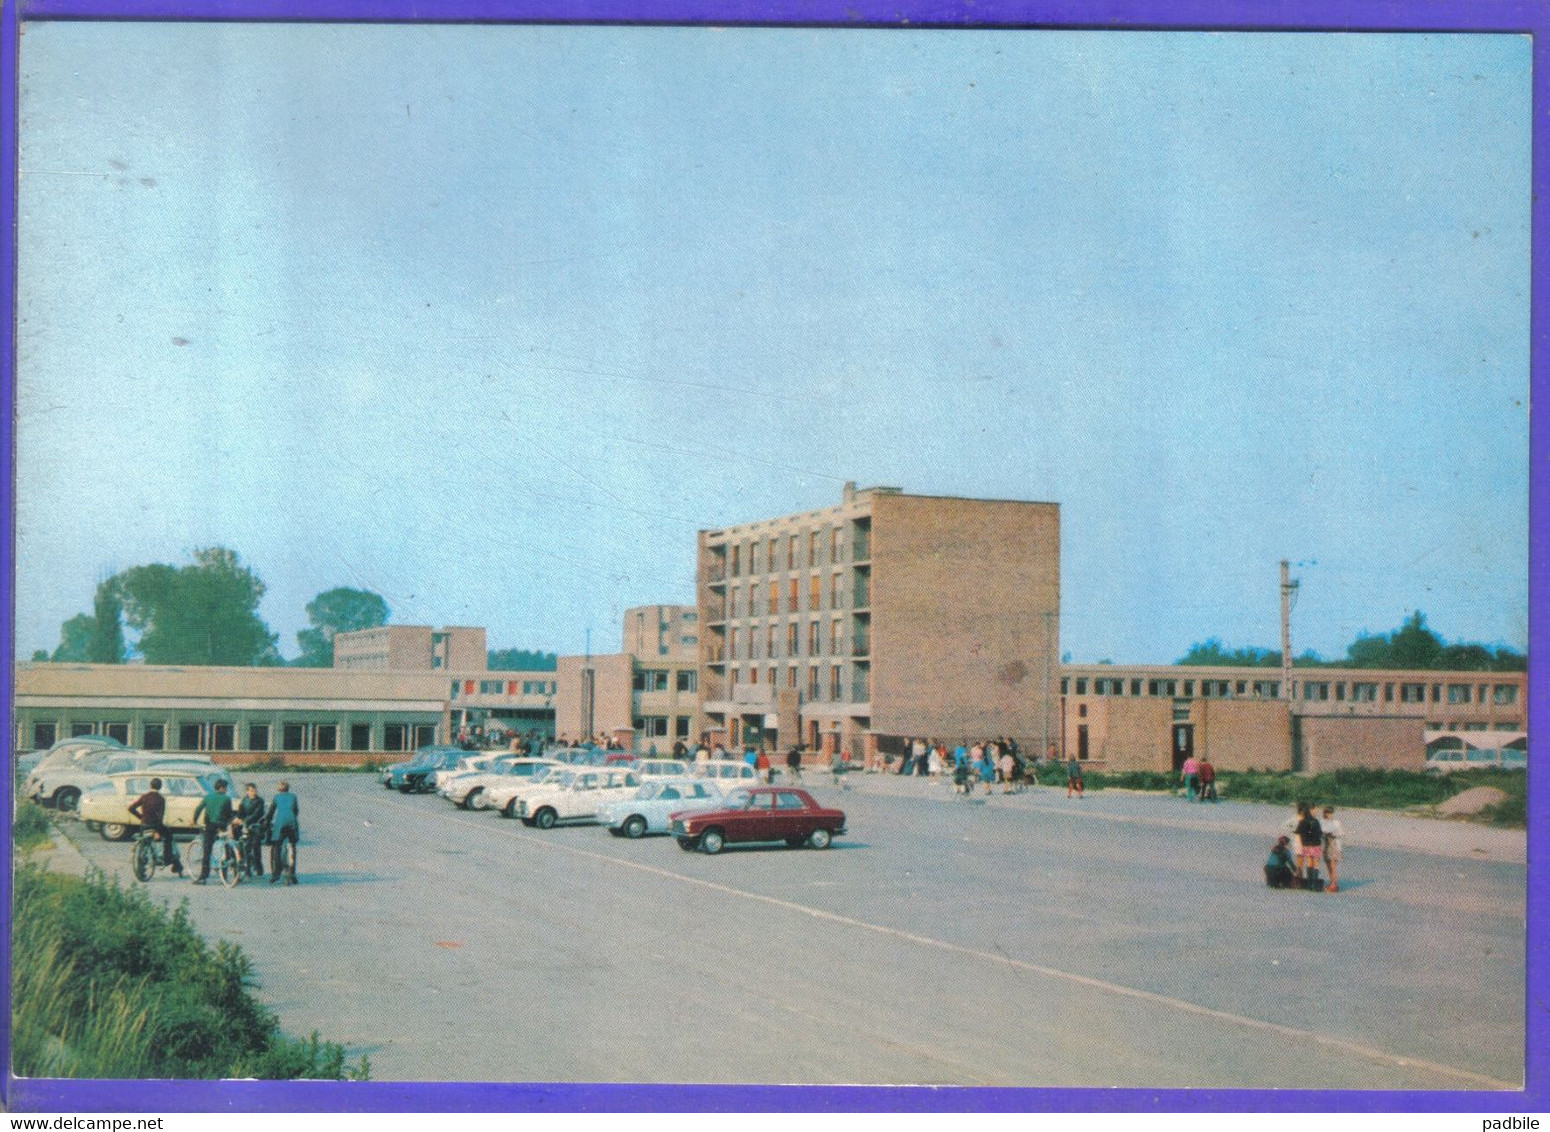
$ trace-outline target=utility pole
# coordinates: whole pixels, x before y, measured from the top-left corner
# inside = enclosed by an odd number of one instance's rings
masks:
[[[1289,560],[1281,560],[1280,568],[1282,663],[1281,699],[1292,700],[1291,686],[1292,658],[1290,628],[1290,618],[1293,601],[1299,585],[1298,580],[1291,579],[1289,575]]]

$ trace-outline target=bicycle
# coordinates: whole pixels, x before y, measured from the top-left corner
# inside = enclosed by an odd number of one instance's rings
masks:
[[[230,826],[222,830],[212,846],[213,864],[217,866],[222,883],[228,888],[236,886],[242,880],[244,872],[243,852],[238,842],[233,838]]]
[[[135,837],[131,850],[132,873],[138,881],[144,883],[150,880],[158,867],[162,866],[160,850],[162,844],[160,838],[150,831],[142,827]],[[177,851],[176,842],[169,831],[168,836],[171,846],[172,866],[181,868],[181,860]]]
[[[275,852],[271,862],[273,871],[271,882],[276,884],[283,877],[286,884],[297,884],[296,867],[297,856],[296,847],[296,840],[282,832],[277,842],[273,842]]]

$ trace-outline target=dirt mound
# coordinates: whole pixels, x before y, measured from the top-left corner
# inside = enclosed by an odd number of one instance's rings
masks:
[[[1504,790],[1484,785],[1468,789],[1437,805],[1437,813],[1444,816],[1475,815],[1487,807],[1503,801],[1508,797]]]

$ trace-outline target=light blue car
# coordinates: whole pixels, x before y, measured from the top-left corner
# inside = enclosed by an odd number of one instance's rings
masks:
[[[607,802],[598,808],[598,820],[609,828],[610,834],[636,839],[648,833],[668,833],[670,826],[670,815],[687,811],[720,809],[727,805],[729,796],[716,781],[699,778],[679,778],[649,781],[642,785],[633,797]]]

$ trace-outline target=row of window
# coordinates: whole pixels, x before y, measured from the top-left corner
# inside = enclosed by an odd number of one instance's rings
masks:
[[[348,724],[284,722],[276,729],[267,723],[240,724],[232,722],[184,721],[173,724],[150,722],[141,724],[136,742],[132,742],[129,723],[75,722],[70,725],[71,737],[100,734],[145,751],[221,752],[237,750],[239,737],[247,739],[241,750],[261,752],[412,750],[435,741],[435,724],[382,724],[381,745],[376,744],[373,723]],[[34,723],[33,746],[42,750],[57,742],[57,725],[51,721]]]
[[[767,626],[753,626],[744,633],[741,627],[728,629],[726,658],[713,651],[712,660],[718,663],[724,659],[771,659],[802,656],[803,635],[799,622],[788,622],[784,631],[784,651],[781,651],[782,636],[779,625],[772,623]],[[822,621],[815,619],[807,623],[805,636],[806,656],[825,655]],[[843,617],[833,617],[829,623],[827,637],[827,655],[835,656],[844,655]],[[859,618],[854,633],[854,653],[859,656],[866,656],[868,638],[865,618]]]
[[[1303,680],[1292,684],[1293,697],[1309,701],[1362,702],[1395,702],[1397,692],[1400,703],[1427,703],[1429,694],[1431,703],[1515,705],[1519,688],[1514,684],[1428,684],[1416,682],[1394,683]],[[1224,698],[1245,697],[1269,699],[1279,698],[1280,681],[1142,679],[1067,677],[1061,680],[1061,694],[1087,695],[1090,683],[1094,695],[1125,696],[1151,696],[1194,698],[1197,682],[1201,698]]]
[[[691,716],[668,717],[664,716],[645,716],[635,718],[633,724],[637,739],[655,739],[668,737],[670,721],[672,728],[672,738],[686,740],[690,737]]]
[[[547,680],[537,680],[517,681],[496,679],[494,680],[455,680],[451,682],[450,699],[456,699],[460,696],[485,695],[496,695],[515,696],[519,694],[528,695],[555,695],[557,685],[555,681]]]
[[[783,580],[773,579],[766,585],[756,582],[750,583],[746,591],[739,587],[732,587],[724,605],[713,607],[713,617],[719,614],[731,619],[764,615],[795,614],[802,612],[802,578],[791,577]],[[822,574],[812,574],[807,577],[806,594],[806,612],[816,613],[826,608],[837,610],[844,607],[843,572],[837,571],[829,575],[829,583],[825,591]],[[855,576],[856,583],[852,603],[854,607],[864,608],[869,602],[867,571],[859,570]]]
[[[1427,721],[1425,725],[1427,730],[1438,731],[1484,731],[1491,730],[1508,732],[1522,730],[1522,721],[1515,719],[1497,720],[1490,723],[1483,721],[1449,721],[1445,724],[1441,721]]]
[[[740,576],[746,564],[748,574],[757,574],[780,569],[784,550],[784,570],[798,569],[801,553],[805,548],[805,567],[815,567],[820,563],[820,547],[827,546],[829,563],[839,563],[842,559],[842,526],[829,526],[798,533],[734,543],[729,547],[728,562],[731,576]]]
[[[677,670],[675,681],[670,670],[642,669],[634,672],[633,687],[636,692],[667,692],[675,684],[677,691],[691,693],[697,690],[697,672],[691,669]]]
[[[869,665],[859,664],[854,666],[850,701],[866,703],[869,699]],[[843,665],[836,664],[829,667],[828,698],[834,701],[843,701]],[[810,664],[807,671],[806,695],[809,700],[821,699],[822,683],[821,678],[822,666]],[[763,670],[764,685],[774,690],[778,689],[779,671],[778,666],[770,666]],[[799,685],[799,665],[789,665],[786,669],[785,688],[796,689]],[[742,669],[734,667],[728,674],[728,695],[734,694],[744,675]],[[746,672],[748,686],[759,686],[761,682],[761,670],[753,665]]]

